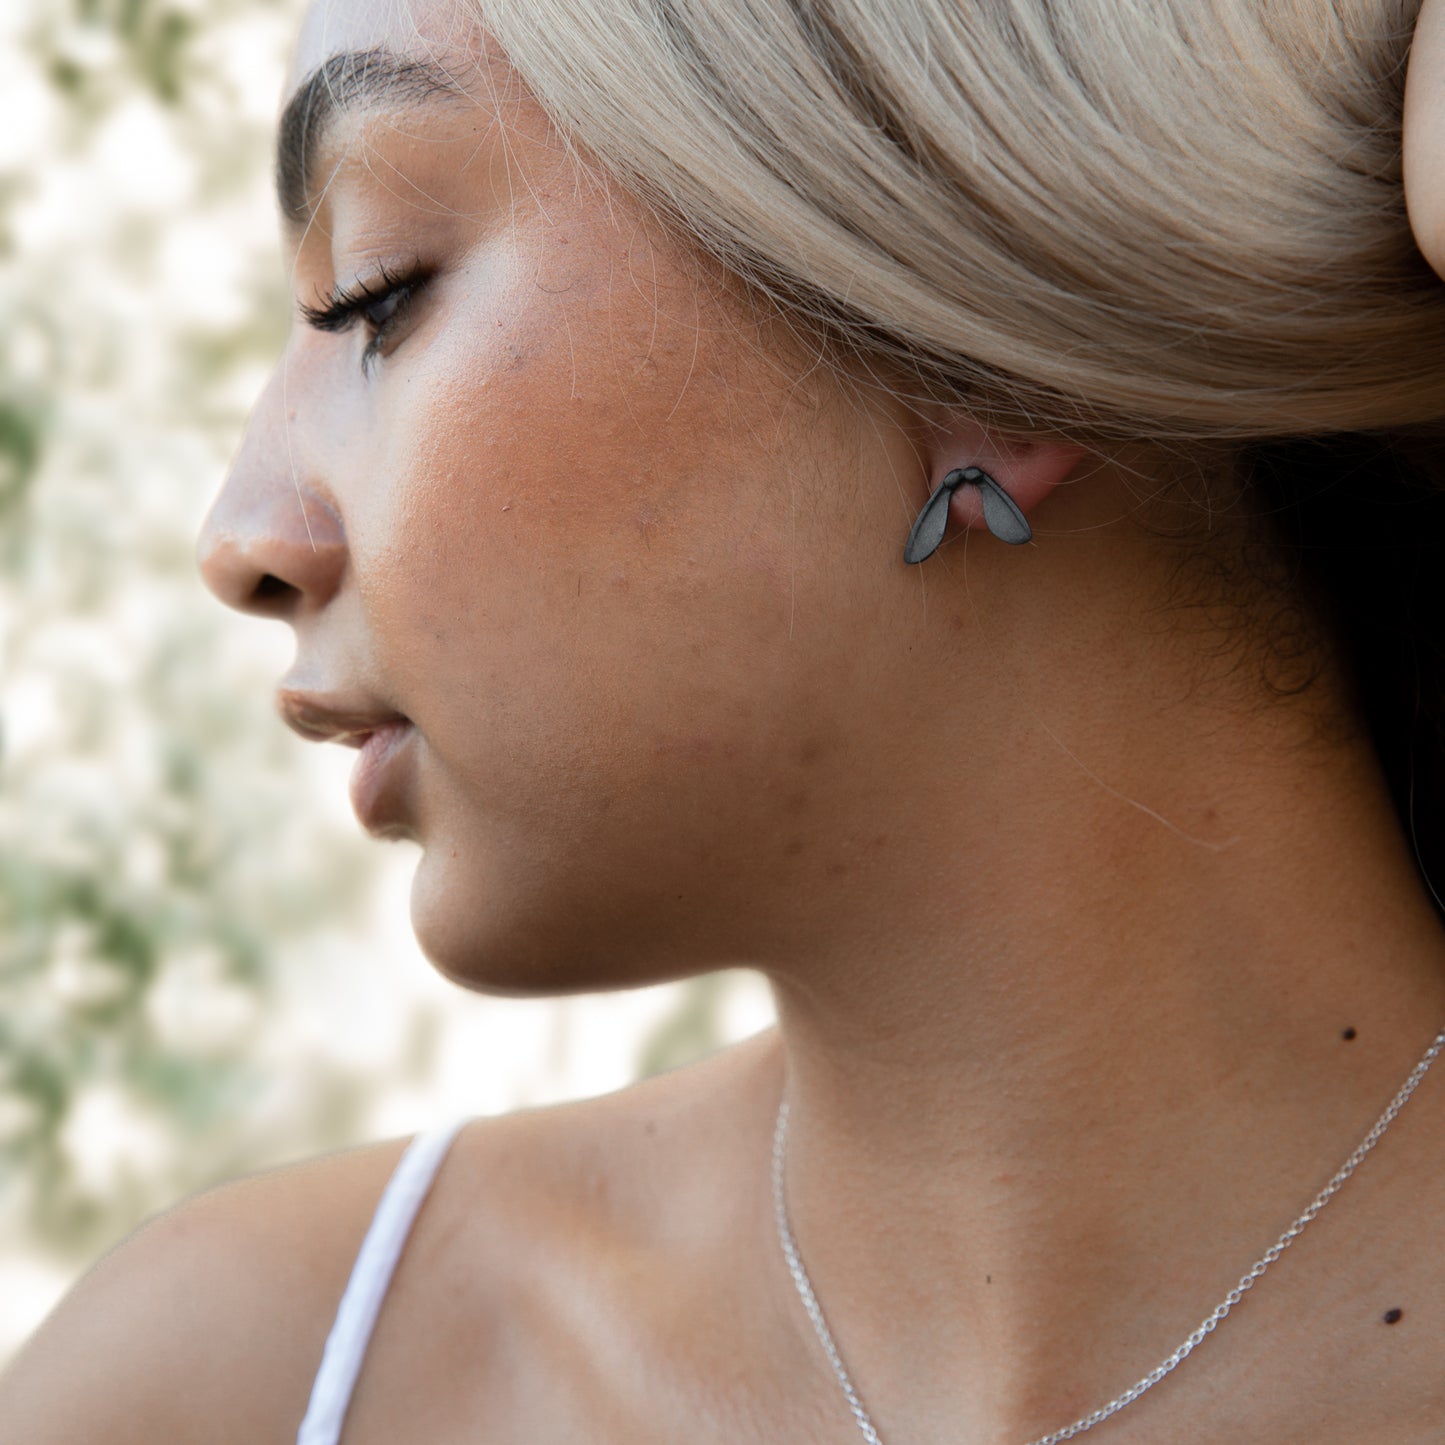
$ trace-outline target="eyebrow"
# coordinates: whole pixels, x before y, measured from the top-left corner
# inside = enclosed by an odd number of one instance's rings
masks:
[[[422,101],[440,96],[456,99],[467,95],[459,80],[436,60],[403,55],[384,47],[337,53],[313,70],[286,105],[278,129],[275,179],[281,213],[289,225],[307,221],[311,206],[310,161],[321,145],[330,126],[344,113],[388,103]]]

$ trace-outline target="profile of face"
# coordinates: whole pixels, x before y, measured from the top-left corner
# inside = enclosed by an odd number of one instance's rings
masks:
[[[834,820],[865,815],[874,780],[848,760],[896,735],[908,706],[883,664],[917,628],[917,590],[895,585],[921,459],[900,418],[862,408],[714,267],[672,241],[625,195],[583,172],[466,9],[450,0],[316,0],[301,31],[282,134],[284,233],[298,316],[199,542],[203,577],[225,603],[292,626],[298,651],[278,697],[289,722],[308,735],[366,744],[352,794],[370,831],[420,844],[411,911],[421,947],[447,977],[494,992],[621,986],[749,961],[768,952],[778,903],[838,874],[869,840],[830,834]]]

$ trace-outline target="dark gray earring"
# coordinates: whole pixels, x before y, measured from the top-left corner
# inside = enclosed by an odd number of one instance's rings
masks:
[[[920,563],[935,551],[944,538],[953,490],[962,485],[976,485],[980,490],[985,523],[994,536],[1011,545],[1020,545],[1031,540],[1032,534],[1028,521],[1018,506],[988,473],[977,467],[952,470],[945,476],[926,503],[914,523],[904,548],[904,562],[910,564]]]

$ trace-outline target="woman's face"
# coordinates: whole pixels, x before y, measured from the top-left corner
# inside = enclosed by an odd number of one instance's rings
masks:
[[[282,138],[283,176],[301,210],[285,224],[299,318],[200,541],[204,577],[227,603],[291,623],[299,646],[279,700],[296,727],[369,742],[352,792],[369,829],[420,844],[412,922],[431,960],[457,981],[500,991],[568,989],[640,982],[754,959],[769,947],[770,906],[825,867],[809,846],[842,788],[852,817],[870,782],[837,766],[851,734],[886,725],[870,700],[888,605],[870,574],[895,571],[920,462],[904,430],[880,410],[868,415],[800,357],[710,269],[670,244],[629,200],[579,176],[539,110],[451,0],[316,0],[302,31]],[[894,476],[898,489],[858,481]]]

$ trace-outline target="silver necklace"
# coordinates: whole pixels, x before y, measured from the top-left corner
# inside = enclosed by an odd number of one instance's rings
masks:
[[[1102,1407],[1063,1428],[1032,1441],[1029,1445],[1061,1445],[1113,1416],[1172,1372],[1221,1322],[1333,1197],[1382,1137],[1445,1046],[1445,1030],[1440,1031],[1401,1089],[1352,1154],[1303,1212],[1177,1349],[1134,1385]],[[790,1273],[859,1428],[870,1445],[882,1445],[882,1440],[857,1394],[829,1330],[791,1232],[785,1203],[784,1170],[788,1107],[786,1096],[779,1107],[774,1136],[772,1178],[775,1213],[779,1238]]]

